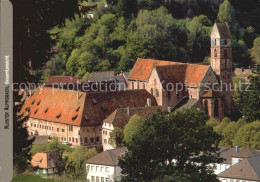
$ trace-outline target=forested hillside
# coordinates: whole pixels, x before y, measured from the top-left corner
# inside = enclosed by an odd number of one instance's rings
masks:
[[[82,77],[95,70],[113,70],[117,72],[124,71],[129,71],[138,57],[168,60],[186,62],[209,62],[210,44],[209,35],[214,22],[228,22],[232,33],[233,61],[237,66],[243,67],[247,67],[256,62],[260,62],[260,38],[256,38],[260,35],[260,2],[257,0],[191,0],[111,0],[95,2],[90,1],[80,2],[90,11],[83,11],[75,16],[75,19],[66,21],[66,26],[62,28],[56,27],[48,31],[55,43],[53,46],[57,53],[45,65],[41,70],[35,70],[35,74],[43,79],[51,75],[76,75]],[[89,18],[87,14],[93,14],[94,18]]]

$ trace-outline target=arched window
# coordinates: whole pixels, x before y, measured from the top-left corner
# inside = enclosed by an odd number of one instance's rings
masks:
[[[219,103],[217,99],[214,101],[214,116],[217,117],[219,116]]]
[[[214,49],[214,58],[218,57],[217,56],[217,51],[218,50]]]
[[[224,59],[227,59],[227,50],[224,50]]]
[[[207,99],[204,103],[205,113],[206,114],[208,114],[208,103]]]
[[[153,88],[150,89],[150,94],[153,95]]]

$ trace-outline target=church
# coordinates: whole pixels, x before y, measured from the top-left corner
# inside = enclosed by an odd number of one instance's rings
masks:
[[[211,43],[210,54],[211,56],[210,65],[204,64],[190,64],[186,63],[138,58],[128,78],[128,89],[145,89],[154,96],[159,106],[166,106],[169,110],[173,111],[184,108],[193,107],[199,108],[205,111],[206,114],[219,120],[231,114],[233,110],[232,97],[232,55],[231,34],[228,25],[225,23],[215,23],[211,33]]]

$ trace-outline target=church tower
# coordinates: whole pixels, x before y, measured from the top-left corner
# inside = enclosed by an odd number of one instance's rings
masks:
[[[233,109],[232,94],[231,87],[232,89],[232,49],[231,34],[228,25],[225,23],[215,23],[212,30],[211,35],[211,67],[215,73],[223,90],[222,93],[223,93],[223,97],[224,103],[223,108],[226,116],[231,114]]]
[[[212,30],[211,35],[211,67],[218,77],[219,81],[223,83],[231,83],[232,81],[232,51],[231,34],[228,25],[225,23],[215,23]]]

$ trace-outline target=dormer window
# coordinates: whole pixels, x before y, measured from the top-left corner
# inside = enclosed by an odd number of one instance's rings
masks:
[[[44,111],[46,114],[48,112],[48,108],[47,107]]]
[[[34,112],[35,115],[38,111],[38,107]]]
[[[75,120],[78,116],[78,114],[77,114],[71,118],[73,119],[71,120]]]
[[[37,103],[37,105],[39,105],[41,101],[40,99]]]
[[[31,104],[32,106],[35,102],[35,99],[34,99]]]
[[[78,112],[80,108],[80,105],[76,110],[76,112]]]
[[[217,58],[217,51],[218,50],[214,49],[214,58]]]
[[[60,117],[62,113],[63,112],[59,113],[56,117],[56,118],[60,118]]]

